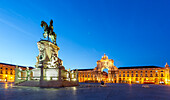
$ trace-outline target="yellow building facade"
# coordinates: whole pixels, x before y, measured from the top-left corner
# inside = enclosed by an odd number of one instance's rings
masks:
[[[104,56],[101,58],[102,59],[97,61],[97,66],[93,69],[78,69],[78,76],[79,82],[97,82],[104,81],[107,83],[124,83],[147,84],[170,84],[170,68],[168,64],[166,63],[165,67],[151,66],[141,66],[125,67],[121,67],[117,68],[114,64],[114,60],[112,59],[108,59],[108,55],[107,57],[105,53]],[[108,69],[108,73],[107,73],[102,70],[107,69]]]
[[[0,82],[14,82],[15,78],[15,68],[17,65],[2,63],[0,63]],[[25,70],[26,70],[26,66],[18,66],[20,69]],[[20,73],[22,74],[20,75],[24,77],[25,76],[24,73]],[[29,67],[29,69],[34,69],[31,67]]]

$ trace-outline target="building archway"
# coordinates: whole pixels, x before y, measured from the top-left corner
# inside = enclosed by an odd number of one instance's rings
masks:
[[[98,81],[99,83],[103,78],[103,71],[104,69],[108,69],[108,76],[106,81],[109,83],[113,83],[118,82],[118,79],[115,77],[117,77],[117,73],[118,69],[114,64],[114,60],[112,59],[108,59],[108,55],[107,57],[105,53],[104,56],[101,58],[102,59],[97,61],[97,65],[94,70],[96,72]]]
[[[108,81],[108,69],[106,68],[104,69],[102,69],[102,82],[103,80],[106,84]]]

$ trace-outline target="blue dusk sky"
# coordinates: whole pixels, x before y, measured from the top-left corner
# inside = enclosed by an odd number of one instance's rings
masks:
[[[36,57],[39,53],[37,43],[41,37],[43,40],[43,30],[40,26],[42,20],[48,23],[53,19],[54,31],[57,35],[57,43],[60,48],[59,56],[63,61],[63,63],[66,69],[71,68],[71,69],[78,68],[92,68],[96,67],[96,61],[101,59],[105,52],[109,58],[114,60],[115,66],[120,67],[130,66],[149,65],[164,66],[166,62],[170,63],[170,0],[51,0],[0,0],[0,62],[20,65],[27,66],[34,66],[36,62]]]

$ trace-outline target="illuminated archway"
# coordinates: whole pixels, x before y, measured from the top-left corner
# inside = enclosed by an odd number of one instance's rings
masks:
[[[96,69],[94,69],[97,75],[98,82],[100,82],[103,78],[103,71],[104,69],[108,69],[108,75],[107,82],[112,82],[113,83],[118,82],[117,75],[118,68],[114,65],[114,60],[112,59],[108,59],[108,55],[107,57],[105,53],[104,56],[100,59],[102,60],[98,60],[97,63],[97,67],[94,68]]]
[[[102,80],[107,83],[108,81],[108,70],[109,69],[105,68],[103,69],[102,70]]]

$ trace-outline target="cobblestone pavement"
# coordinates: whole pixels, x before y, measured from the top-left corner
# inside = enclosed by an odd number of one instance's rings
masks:
[[[106,84],[106,86],[102,87],[101,88],[100,84],[85,84],[81,83],[80,86],[75,87],[55,88],[48,88],[28,87],[14,87],[10,84],[0,84],[0,100],[170,100],[170,86],[160,85],[149,85],[149,88],[144,88],[143,85],[139,84]]]

